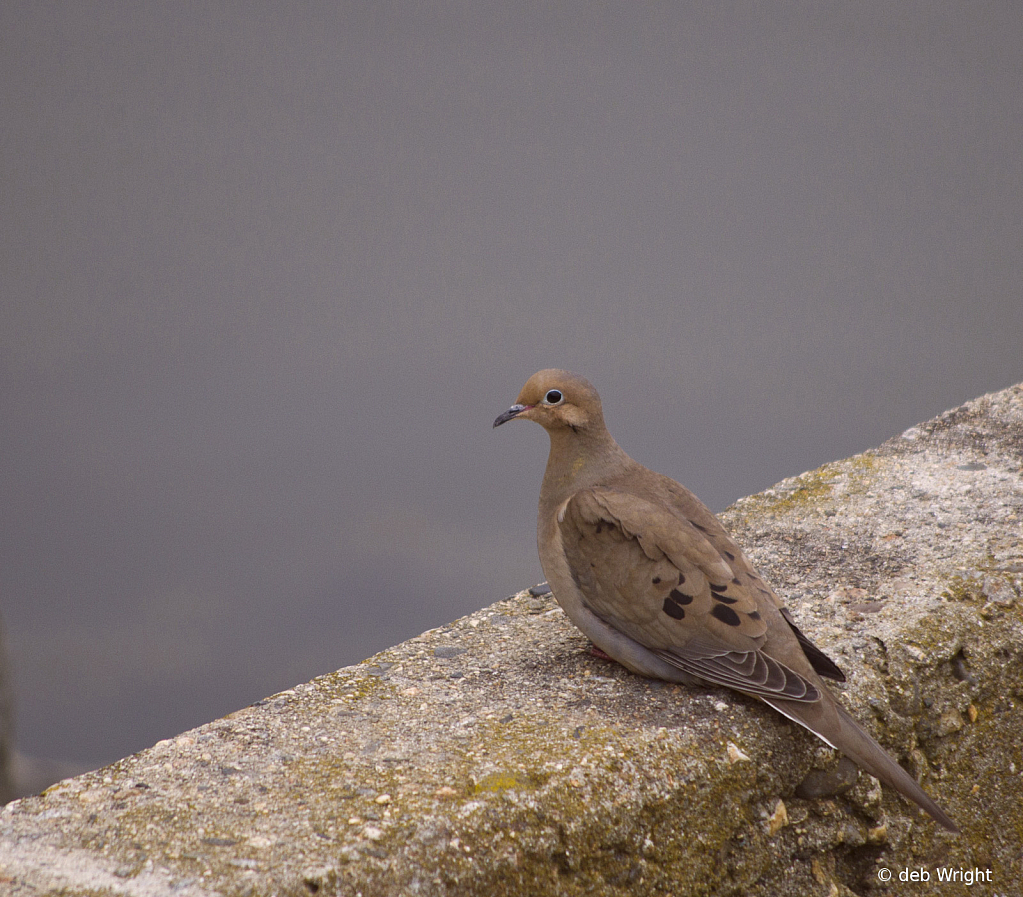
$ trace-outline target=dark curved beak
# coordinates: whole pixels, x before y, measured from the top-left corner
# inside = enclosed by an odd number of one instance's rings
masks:
[[[515,404],[497,417],[492,426],[495,428],[511,420],[531,406],[520,404]]]

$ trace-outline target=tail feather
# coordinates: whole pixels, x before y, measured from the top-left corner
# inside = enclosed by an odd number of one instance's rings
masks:
[[[914,778],[900,766],[862,726],[836,701],[825,699],[814,706],[792,702],[767,700],[768,704],[788,718],[808,729],[828,744],[844,753],[859,766],[918,805],[949,832],[958,833],[959,829],[945,811],[928,795]]]

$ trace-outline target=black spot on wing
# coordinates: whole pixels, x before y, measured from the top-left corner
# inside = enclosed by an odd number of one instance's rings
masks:
[[[664,601],[662,608],[665,613],[670,617],[677,620],[682,620],[685,616],[685,609],[681,606],[669,596]]]
[[[677,589],[673,589],[668,597],[680,605],[688,605],[692,603],[694,599],[693,596],[683,593]]]
[[[739,615],[730,607],[720,604],[715,604],[711,611],[711,615],[727,625],[734,627],[738,627],[741,622]]]
[[[727,596],[723,594],[728,588],[728,584],[724,585],[719,585],[711,584],[710,587],[711,592],[714,599],[729,605],[737,603],[738,599]]]

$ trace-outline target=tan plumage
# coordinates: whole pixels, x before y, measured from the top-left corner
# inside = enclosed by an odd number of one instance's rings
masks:
[[[638,464],[621,449],[607,431],[598,394],[587,380],[562,370],[542,370],[528,379],[515,404],[495,420],[494,427],[513,419],[530,419],[542,425],[550,435],[551,446],[539,502],[538,547],[543,569],[559,605],[595,646],[635,673],[687,684],[710,682],[757,697],[847,755],[862,768],[905,795],[950,831],[959,831],[950,818],[837,702],[820,677],[844,681],[843,673],[798,630],[777,595],[761,577],[712,512],[685,487]]]

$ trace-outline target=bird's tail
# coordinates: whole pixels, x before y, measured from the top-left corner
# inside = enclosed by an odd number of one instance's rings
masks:
[[[807,728],[831,746],[845,754],[864,770],[914,802],[951,833],[958,833],[959,829],[945,811],[928,795],[914,778],[900,766],[862,726],[836,701],[829,702],[837,715],[825,713],[821,719],[803,719],[812,705],[801,705],[796,702],[765,700],[768,704],[790,719]]]

